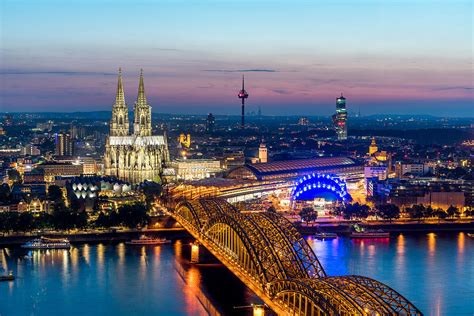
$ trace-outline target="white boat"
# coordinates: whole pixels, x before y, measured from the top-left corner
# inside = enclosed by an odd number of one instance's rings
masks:
[[[350,236],[352,238],[389,238],[391,233],[380,230],[376,230],[378,231],[374,231],[356,232],[352,232]]]
[[[353,238],[389,238],[391,234],[380,229],[376,230],[368,230],[362,227],[357,224],[356,223],[353,227],[355,231],[351,232],[350,237]]]
[[[318,239],[333,239],[338,238],[338,235],[335,233],[318,232],[320,233],[314,233],[314,237]]]
[[[28,242],[22,245],[21,247],[27,249],[68,249],[71,247],[70,243],[68,239],[57,239],[51,238],[41,237]]]
[[[131,241],[127,241],[126,244],[131,245],[149,245],[164,244],[171,243],[171,240],[169,240],[165,238],[154,238],[143,235],[141,235],[139,239],[132,239]]]

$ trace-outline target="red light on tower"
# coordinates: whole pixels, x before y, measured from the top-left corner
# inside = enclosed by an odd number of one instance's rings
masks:
[[[244,77],[242,74],[242,88],[238,94],[238,98],[242,100],[241,115],[241,127],[244,128],[245,124],[245,99],[247,99],[249,95],[245,89],[244,86]]]

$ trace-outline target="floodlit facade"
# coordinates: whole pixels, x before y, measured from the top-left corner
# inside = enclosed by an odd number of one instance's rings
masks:
[[[110,135],[107,139],[104,160],[105,175],[114,176],[122,180],[132,183],[138,183],[148,180],[159,181],[165,164],[169,161],[169,155],[167,141],[165,135],[152,135],[151,118],[151,107],[148,103],[145,95],[143,73],[141,73],[137,100],[134,107],[134,116],[133,131],[132,135],[129,128],[128,107],[125,101],[122,80],[121,71],[119,71],[118,85],[115,103],[112,110],[112,117],[110,123]]]

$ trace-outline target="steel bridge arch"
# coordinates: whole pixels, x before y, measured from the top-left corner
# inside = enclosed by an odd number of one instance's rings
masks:
[[[277,214],[269,213],[242,213],[232,205],[221,199],[201,199],[179,203],[171,213],[195,238],[201,242],[279,314],[292,315],[423,315],[416,307],[396,291],[381,282],[365,277],[352,275],[336,277],[327,277],[315,254],[293,225],[285,218]]]

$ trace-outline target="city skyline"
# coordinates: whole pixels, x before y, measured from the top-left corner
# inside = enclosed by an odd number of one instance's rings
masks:
[[[286,2],[250,1],[221,3],[209,1],[184,6],[181,2],[162,1],[160,5],[145,1],[139,3],[72,1],[67,4],[50,1],[38,3],[32,1],[2,2],[2,20],[0,80],[0,111],[78,111],[109,110],[114,100],[115,79],[119,66],[123,69],[125,97],[128,104],[133,104],[140,68],[144,69],[147,85],[147,95],[155,113],[227,114],[239,115],[240,105],[236,97],[241,85],[241,74],[246,76],[246,88],[252,97],[246,105],[248,111],[257,111],[259,105],[265,115],[286,115],[290,106],[291,113],[297,115],[332,115],[336,98],[342,91],[348,99],[348,111],[369,114],[431,114],[441,116],[471,116],[474,93],[472,69],[472,4],[468,1],[439,2],[425,1],[374,1],[356,3],[344,1],[311,3],[299,0],[290,6]]]

